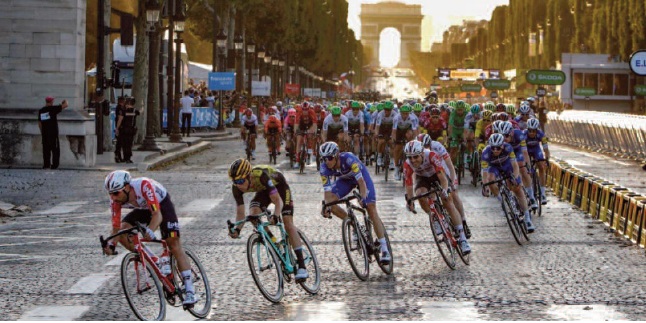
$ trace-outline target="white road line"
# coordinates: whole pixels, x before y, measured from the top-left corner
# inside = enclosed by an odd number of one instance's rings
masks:
[[[426,301],[422,302],[418,302],[421,311],[424,315],[422,320],[431,321],[472,321],[481,319],[473,302],[443,302]]]
[[[119,254],[113,257],[112,258],[111,260],[107,262],[104,266],[120,266],[122,261],[125,256],[125,255],[129,253],[128,250],[124,249],[120,250],[119,249]]]
[[[96,273],[82,278],[67,291],[68,294],[92,294],[101,287],[104,283],[116,275],[113,273]]]
[[[64,202],[59,204],[52,208],[46,210],[34,212],[36,214],[58,214],[69,213],[74,211],[84,205],[88,203],[87,201],[79,201],[77,202]]]
[[[41,306],[33,308],[29,311],[24,313],[18,321],[42,321],[46,320],[51,321],[72,321],[79,318],[91,308],[88,306]]]
[[[184,206],[179,209],[180,213],[202,212],[211,210],[217,206],[222,200],[222,198],[217,199],[197,199],[190,202]]]

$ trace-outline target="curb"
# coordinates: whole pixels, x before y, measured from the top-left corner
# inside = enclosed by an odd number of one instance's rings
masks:
[[[160,165],[183,157],[212,147],[212,145],[210,142],[202,141],[198,143],[193,145],[192,145],[187,148],[179,150],[174,152],[170,151],[160,156],[154,158],[148,161],[145,161],[137,164],[137,170],[141,172],[147,171]]]

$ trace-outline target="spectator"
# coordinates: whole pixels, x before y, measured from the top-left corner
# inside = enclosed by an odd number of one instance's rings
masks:
[[[125,115],[125,98],[121,95],[118,99],[115,114],[117,123],[115,127],[115,136],[116,140],[115,151],[115,163],[120,163],[126,161],[122,156],[122,140],[120,140],[119,126],[118,126],[120,118],[123,118]]]
[[[182,106],[181,111],[182,120],[181,131],[182,135],[184,133],[187,138],[190,132],[192,115],[192,108],[195,104],[194,99],[189,96],[190,91],[184,90],[184,96],[179,100]]]
[[[136,118],[142,111],[134,109],[135,102],[135,98],[128,98],[126,101],[123,115],[118,115],[117,126],[117,132],[119,136],[118,139],[123,150],[123,162],[128,163],[133,163],[131,159],[132,155],[132,148],[134,137],[137,131],[136,122]]]
[[[43,160],[44,160],[43,169],[57,169],[59,165],[60,153],[60,146],[58,137],[59,133],[58,129],[57,116],[62,110],[68,107],[67,99],[62,101],[61,105],[53,105],[55,98],[49,96],[45,98],[46,105],[38,111],[38,123],[42,138]]]

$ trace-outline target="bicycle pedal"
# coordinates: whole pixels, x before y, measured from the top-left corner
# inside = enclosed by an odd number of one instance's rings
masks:
[[[194,304],[190,304],[186,305],[183,305],[183,310],[185,311],[191,309],[192,309],[194,308]]]

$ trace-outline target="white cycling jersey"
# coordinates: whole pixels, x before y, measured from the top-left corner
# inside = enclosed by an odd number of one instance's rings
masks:
[[[254,114],[253,114],[249,117],[245,114],[241,116],[241,121],[244,126],[249,128],[258,125],[258,120],[256,115]]]
[[[409,129],[413,130],[417,130],[419,122],[419,119],[412,113],[410,113],[406,119],[403,118],[401,114],[399,114],[394,118],[392,130],[405,130]]]
[[[335,131],[340,131],[341,129],[345,132],[347,133],[348,131],[348,120],[346,116],[345,115],[341,115],[338,121],[335,122],[332,114],[328,114],[324,120],[323,122],[323,126],[322,130],[324,131],[328,131],[328,129]]]

